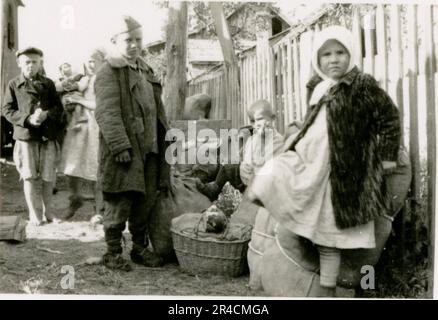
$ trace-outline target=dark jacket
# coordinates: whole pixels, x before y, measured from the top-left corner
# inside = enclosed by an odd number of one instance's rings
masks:
[[[401,127],[398,109],[393,103],[390,97],[379,87],[377,82],[372,76],[362,73],[355,67],[341,79],[318,104],[309,107],[303,128],[292,144],[291,149],[294,150],[296,144],[304,135],[315,119],[322,105],[326,102],[327,108],[327,120],[330,154],[330,181],[332,189],[332,200],[337,226],[341,228],[347,228],[366,223],[380,215],[387,213],[389,203],[384,183],[382,161],[397,161],[399,147],[401,135]],[[317,84],[323,80],[318,76],[314,76],[308,83],[309,97]]]
[[[63,106],[57,94],[53,81],[41,75],[37,75],[33,85],[26,81],[25,77],[21,74],[10,81],[7,87],[2,108],[2,114],[7,120],[13,124],[14,130],[13,138],[16,140],[41,140],[43,136],[49,140],[59,139],[63,132],[63,128],[65,124],[63,120]],[[28,118],[39,105],[42,110],[48,110],[47,119],[37,128],[31,126],[28,122]]]
[[[137,61],[142,74],[130,68],[125,59],[118,57],[107,57],[107,61],[102,66],[97,73],[95,83],[96,104],[95,117],[100,129],[100,139],[98,180],[102,183],[103,192],[116,193],[131,191],[146,193],[151,187],[158,188],[159,184],[169,184],[169,167],[165,160],[165,153],[167,146],[165,136],[168,126],[163,105],[161,99],[161,85],[155,78],[151,69],[141,60]],[[145,165],[147,156],[152,156],[158,159],[159,181],[145,181],[148,169]],[[132,160],[129,164],[115,162],[115,156],[125,150],[129,150]]]

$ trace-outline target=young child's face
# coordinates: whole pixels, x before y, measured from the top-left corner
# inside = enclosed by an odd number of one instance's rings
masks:
[[[18,58],[17,62],[20,69],[24,76],[28,78],[32,78],[33,77],[40,71],[41,67],[41,61],[42,61],[41,57],[37,54],[23,54],[18,57]]]
[[[329,40],[324,44],[318,52],[318,59],[321,70],[324,74],[333,79],[338,79],[342,77],[346,72],[350,63],[350,56],[348,52],[345,47],[335,40]]]
[[[133,61],[139,57],[141,52],[143,38],[142,34],[142,30],[139,28],[129,32],[120,34],[113,39],[113,43],[120,54],[129,60]]]
[[[274,119],[273,115],[268,112],[262,108],[254,110],[254,123],[253,125],[256,131],[262,131],[266,128],[272,128]]]
[[[67,63],[66,63],[61,66],[61,72],[64,76],[69,77],[73,74],[72,73],[71,65]]]

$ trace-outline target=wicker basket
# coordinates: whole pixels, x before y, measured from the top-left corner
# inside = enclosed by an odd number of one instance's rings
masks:
[[[205,273],[236,277],[242,274],[248,270],[247,261],[247,252],[250,239],[231,241],[211,239],[206,239],[200,238],[195,235],[189,236],[171,228],[173,243],[177,258],[180,265],[183,270],[193,275]]]

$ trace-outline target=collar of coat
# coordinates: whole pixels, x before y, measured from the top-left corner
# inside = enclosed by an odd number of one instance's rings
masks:
[[[353,67],[353,69],[344,75],[339,81],[339,83],[344,83],[350,86],[360,71],[357,67]],[[307,88],[311,91],[323,80],[320,76],[316,75],[314,75],[307,84]]]
[[[17,81],[17,87],[21,87],[20,86],[25,84],[25,83],[30,80],[28,79],[21,73],[18,78]],[[36,74],[36,75],[33,80],[33,81],[44,82],[44,76],[43,78],[40,74]]]
[[[143,58],[139,57],[137,59],[136,64],[134,67],[133,65],[129,63],[127,59],[120,55],[107,55],[106,60],[110,65],[113,68],[121,68],[130,67],[134,69],[138,69],[137,68],[146,73],[147,76],[149,81],[159,83],[159,81],[155,78],[154,73],[151,67],[145,62]]]

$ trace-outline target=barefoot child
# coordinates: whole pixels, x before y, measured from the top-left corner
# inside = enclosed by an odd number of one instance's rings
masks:
[[[395,167],[400,139],[400,124],[398,110],[389,97],[378,85],[374,77],[362,73],[355,67],[351,33],[343,27],[333,26],[325,29],[316,35],[313,48],[312,65],[317,75],[308,82],[310,97],[309,110],[303,127],[291,145],[289,150],[266,164],[255,177],[250,188],[249,197],[254,200],[260,201],[279,223],[280,227],[312,241],[318,247],[320,262],[320,283],[326,296],[334,296],[341,260],[341,249],[370,248],[375,247],[374,219],[388,210],[388,201],[383,178],[383,171],[388,168]]]
[[[40,225],[45,217],[48,223],[58,220],[53,214],[52,201],[53,183],[56,175],[55,170],[59,156],[60,148],[57,139],[62,134],[63,126],[62,117],[63,109],[62,104],[56,92],[55,85],[51,80],[40,74],[41,67],[42,51],[33,47],[17,51],[17,62],[21,70],[21,74],[10,81],[5,94],[3,106],[3,116],[14,125],[14,137],[16,141],[14,149],[14,161],[21,178],[24,182],[24,193],[29,213],[29,219],[31,224]],[[37,208],[40,197],[37,192],[37,182],[40,178],[42,182],[42,213],[38,212]]]

